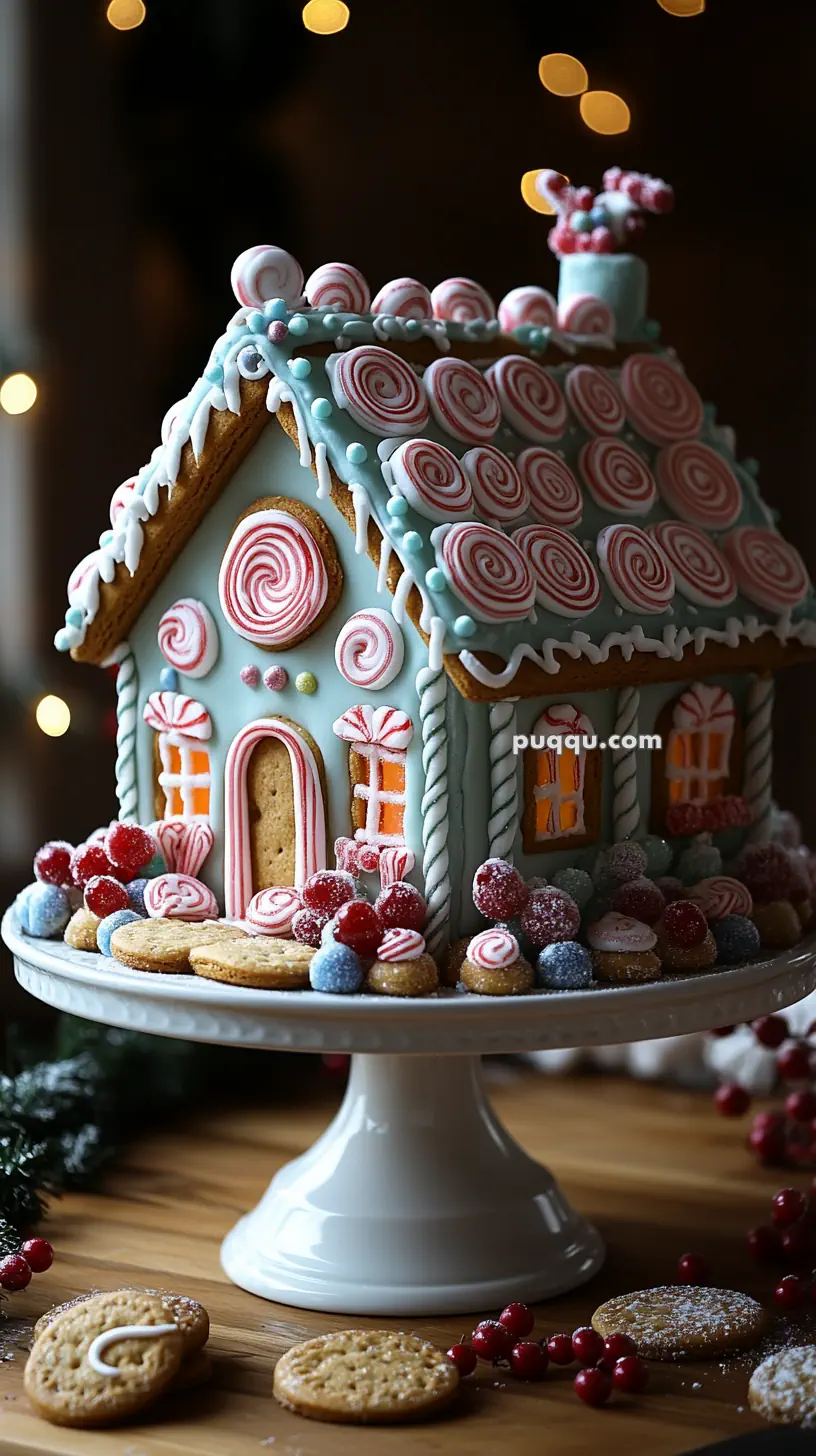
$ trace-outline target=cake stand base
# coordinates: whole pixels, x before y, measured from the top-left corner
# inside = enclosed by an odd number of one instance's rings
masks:
[[[603,1262],[604,1246],[597,1232],[569,1206],[551,1174],[527,1155],[500,1124],[485,1098],[477,1056],[355,1056],[344,1102],[332,1124],[309,1151],[279,1171],[258,1206],[238,1223],[222,1244],[222,1266],[233,1282],[267,1299],[328,1312],[373,1316],[449,1315],[500,1306],[510,1300],[536,1301],[565,1292],[591,1278]]]

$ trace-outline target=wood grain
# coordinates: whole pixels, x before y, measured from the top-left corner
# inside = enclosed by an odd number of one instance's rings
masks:
[[[636,1399],[617,1398],[608,1410],[590,1411],[573,1396],[570,1371],[555,1371],[542,1385],[526,1386],[485,1366],[467,1383],[455,1414],[427,1426],[361,1429],[317,1424],[283,1411],[271,1397],[274,1361],[291,1344],[318,1332],[358,1324],[399,1327],[402,1323],[317,1315],[267,1303],[228,1284],[218,1266],[219,1239],[261,1194],[273,1169],[307,1146],[325,1126],[336,1104],[337,1084],[325,1080],[312,1100],[284,1108],[212,1112],[132,1147],[109,1176],[102,1193],[73,1195],[57,1204],[47,1230],[57,1249],[57,1264],[10,1304],[11,1313],[30,1322],[52,1303],[91,1288],[114,1288],[128,1282],[186,1291],[206,1303],[212,1318],[213,1387],[180,1396],[136,1425],[105,1433],[60,1431],[33,1416],[21,1391],[24,1350],[0,1363],[0,1449],[5,1455],[118,1456],[296,1456],[493,1455],[503,1448],[517,1456],[567,1456],[594,1451],[672,1456],[762,1424],[746,1408],[747,1381],[756,1357],[678,1367],[654,1365],[650,1390]],[[672,1279],[678,1255],[693,1248],[710,1258],[717,1281],[769,1300],[775,1275],[752,1264],[744,1248],[744,1230],[763,1219],[780,1175],[757,1169],[743,1147],[744,1126],[718,1118],[706,1096],[593,1076],[553,1080],[499,1067],[503,1079],[491,1082],[493,1100],[517,1139],[558,1171],[566,1192],[598,1225],[609,1243],[608,1263],[592,1285],[538,1308],[537,1335],[586,1323],[597,1304],[614,1294]],[[476,1322],[468,1318],[409,1321],[411,1329],[445,1347]],[[813,1316],[803,1316],[797,1339],[813,1339]],[[784,1178],[806,1188],[807,1178]]]

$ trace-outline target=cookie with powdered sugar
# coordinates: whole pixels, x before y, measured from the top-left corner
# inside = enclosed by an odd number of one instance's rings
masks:
[[[748,1398],[751,1409],[767,1420],[777,1423],[802,1425],[808,1427],[816,1427],[816,1345],[791,1347],[770,1355],[754,1371],[749,1384]]]
[[[747,1295],[731,1290],[685,1285],[672,1285],[643,1290],[615,1297],[599,1307],[592,1317],[592,1327],[604,1337],[620,1331],[636,1340],[640,1356],[657,1360],[702,1359],[718,1353],[755,1345],[766,1329],[767,1317],[761,1305]]]

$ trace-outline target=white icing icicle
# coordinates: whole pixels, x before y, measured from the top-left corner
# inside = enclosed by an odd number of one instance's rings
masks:
[[[370,501],[364,486],[357,482],[352,482],[348,487],[352,497],[355,519],[355,553],[362,555],[367,551],[368,541],[368,524],[370,516]]]
[[[331,476],[327,459],[327,448],[324,442],[316,442],[314,449],[314,461],[318,484],[316,494],[318,499],[329,499],[331,491]]]
[[[138,791],[136,771],[136,744],[138,680],[135,657],[129,643],[123,641],[105,663],[106,667],[114,665],[118,667],[116,679],[117,709],[117,728],[116,791],[119,804],[119,820],[138,822]]]
[[[376,590],[378,594],[382,594],[387,588],[387,579],[392,549],[390,540],[383,534],[380,543],[380,552]]]
[[[120,1376],[125,1372],[120,1367],[109,1364],[102,1359],[103,1354],[110,1346],[127,1339],[151,1339],[180,1334],[179,1326],[174,1323],[161,1323],[153,1325],[124,1325],[104,1331],[95,1337],[88,1349],[87,1356],[88,1363],[96,1373],[105,1376]]]
[[[640,808],[637,796],[637,766],[635,749],[618,747],[612,751],[614,792],[613,799],[613,839],[617,842],[631,838],[636,832],[640,821]],[[640,697],[637,687],[623,687],[618,695],[614,731],[618,736],[637,735]]]
[[[513,739],[516,732],[516,715],[515,700],[505,700],[491,705],[489,713],[490,737],[489,753],[491,790],[491,811],[488,823],[489,857],[513,862],[513,850],[518,822],[518,757],[513,751]]]
[[[421,806],[422,822],[424,891],[428,909],[428,921],[423,933],[430,953],[438,957],[449,941],[451,889],[448,847],[449,823],[449,806],[447,764],[447,683],[444,669],[435,670],[429,666],[420,670],[416,680],[423,745],[422,757],[425,785]]]
[[[771,838],[772,778],[772,715],[774,699],[774,680],[771,674],[755,677],[751,683],[746,700],[743,795],[753,813],[753,821],[748,837],[752,842],[764,842]]]

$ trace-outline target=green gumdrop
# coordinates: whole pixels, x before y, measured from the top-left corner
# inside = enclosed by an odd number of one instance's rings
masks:
[[[140,878],[154,878],[168,873],[168,866],[165,857],[161,851],[157,851],[145,867],[139,871]]]
[[[722,857],[718,848],[712,844],[692,844],[681,853],[676,869],[677,875],[685,885],[693,885],[706,878],[720,874],[722,870]]]
[[[574,867],[568,867],[556,872],[552,877],[552,884],[573,899],[580,909],[584,908],[591,898],[594,892],[594,887],[591,876],[585,871]]]
[[[673,852],[671,847],[665,839],[655,835],[648,835],[637,841],[646,855],[646,862],[645,877],[653,879],[658,878],[667,874],[673,858]]]

